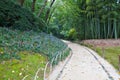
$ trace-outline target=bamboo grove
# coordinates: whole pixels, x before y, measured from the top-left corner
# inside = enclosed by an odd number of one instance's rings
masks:
[[[85,0],[87,1],[83,0],[85,1],[80,1],[83,3],[80,3],[84,5],[81,5],[85,7],[80,7],[81,11],[81,14],[85,16],[82,18],[84,18],[81,23],[82,24],[81,26],[84,32],[83,31],[84,37],[84,39],[89,38],[96,39],[103,38],[107,39],[105,38],[114,38],[116,39],[120,37],[120,22],[119,24],[120,18],[120,14],[119,9],[120,11],[120,5],[119,1],[111,0]]]

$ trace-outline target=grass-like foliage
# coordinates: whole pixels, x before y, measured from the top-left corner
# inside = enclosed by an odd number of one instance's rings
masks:
[[[112,46],[108,47],[104,47],[104,51],[103,52],[103,47],[94,47],[93,45],[84,43],[82,45],[86,46],[96,51],[100,56],[104,58],[118,70],[119,68],[119,64],[118,66],[119,61],[119,57],[118,56],[120,55],[119,51],[120,53],[120,46],[113,46],[115,47]]]
[[[16,4],[10,0],[0,0],[0,26],[4,27],[8,27],[13,29],[26,30],[37,30],[35,31],[39,30],[39,31],[45,26],[43,22],[33,15],[32,12],[27,9],[24,8],[17,4]]]
[[[48,56],[49,59],[53,58],[57,53],[59,51],[61,51],[67,47],[67,45],[62,42],[62,41],[51,35],[46,34],[44,33],[40,33],[32,31],[26,31],[14,30],[10,30],[7,28],[0,28],[0,59],[4,59],[2,60],[14,58],[20,59],[20,57],[18,55],[19,52],[22,51],[30,51],[40,53],[42,53]]]
[[[119,64],[118,66],[119,61],[119,57],[118,57],[120,54],[120,47],[109,47],[105,48],[104,56],[106,60],[110,63],[118,70],[119,68]],[[103,56],[103,52],[101,48],[99,47],[96,48],[96,49],[100,56]]]
[[[20,51],[19,56],[21,56],[21,60],[13,59],[7,61],[3,61],[0,65],[0,80],[23,80],[21,79],[25,78],[25,80],[34,80],[34,78],[38,69],[40,69],[40,70],[37,76],[37,80],[43,80],[44,66],[45,68],[46,61],[46,57],[45,57],[42,55],[36,53],[30,52],[29,52],[23,51],[25,52],[21,52]]]

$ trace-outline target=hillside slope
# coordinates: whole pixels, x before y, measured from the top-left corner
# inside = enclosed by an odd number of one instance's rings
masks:
[[[7,28],[0,28],[0,74],[0,79],[4,80],[8,79],[13,80],[20,80],[26,76],[28,75],[29,76],[25,79],[28,80],[33,80],[35,76],[37,70],[40,69],[38,78],[40,78],[37,80],[43,80],[43,74],[45,65],[47,61],[52,59],[54,56],[58,54],[58,51],[61,51],[67,47],[67,45],[60,40],[55,37],[51,35],[49,35],[45,33],[39,33],[32,31],[25,31],[15,30],[11,30]]]
[[[42,53],[49,57],[49,58],[53,57],[56,53],[57,51],[61,51],[67,47],[67,45],[60,40],[55,37],[51,35],[49,35],[45,33],[39,33],[32,31],[24,31],[14,30],[10,30],[7,28],[0,28],[0,50],[2,51],[1,54],[1,59],[18,58],[20,58],[16,56],[18,52],[23,51],[30,51],[35,52]],[[6,56],[7,55],[9,56]]]
[[[35,80],[36,77],[37,79],[38,80],[43,80],[43,75],[45,66],[47,62],[52,60],[53,57],[56,58],[56,56],[59,52],[66,53],[67,53],[67,55],[64,54],[63,57],[61,54],[61,56],[58,60],[54,61],[53,60],[53,65],[54,65],[65,58],[68,54],[69,53],[67,52],[61,52],[68,46],[59,39],[51,35],[42,32],[42,29],[46,27],[45,23],[41,20],[36,17],[33,13],[17,4],[16,4],[10,0],[0,0],[0,80],[21,80],[25,78],[25,80]],[[38,76],[36,73],[38,70]]]

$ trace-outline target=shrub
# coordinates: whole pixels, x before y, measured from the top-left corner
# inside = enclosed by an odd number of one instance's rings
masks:
[[[23,31],[15,30],[11,30],[7,28],[0,28],[0,36],[1,34],[0,39],[0,59],[6,59],[15,58],[19,59],[19,56],[17,56],[17,53],[21,51],[30,51],[40,53],[46,54],[44,55],[48,56],[49,59],[53,58],[56,54],[59,54],[56,52],[60,51],[64,51],[62,50],[64,49],[68,46],[67,45],[57,38],[51,35],[49,35],[45,33],[40,33],[32,31]]]
[[[69,39],[74,40],[77,38],[77,33],[75,29],[76,28],[71,28],[68,33],[69,36],[68,37]]]
[[[39,20],[32,14],[33,13],[28,10],[24,8],[17,4],[16,4],[10,0],[0,0],[0,26],[7,27],[14,29],[25,30],[38,30],[43,29],[41,28],[45,25],[43,23],[42,25],[42,20]]]

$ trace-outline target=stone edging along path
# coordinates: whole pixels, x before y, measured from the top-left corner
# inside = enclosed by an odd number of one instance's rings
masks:
[[[49,80],[119,80],[120,76],[117,72],[113,67],[111,64],[110,64],[105,60],[97,54],[97,53],[90,49],[86,47],[78,45],[79,44],[68,42],[69,41],[65,41],[72,50],[73,52],[73,54],[71,58],[65,66],[64,65],[64,69],[63,69],[62,70],[60,75],[55,78],[54,79],[54,74],[58,73],[58,69],[59,71],[62,67],[63,68],[63,67],[62,64],[65,62],[62,62],[55,68],[53,72],[50,76]]]

